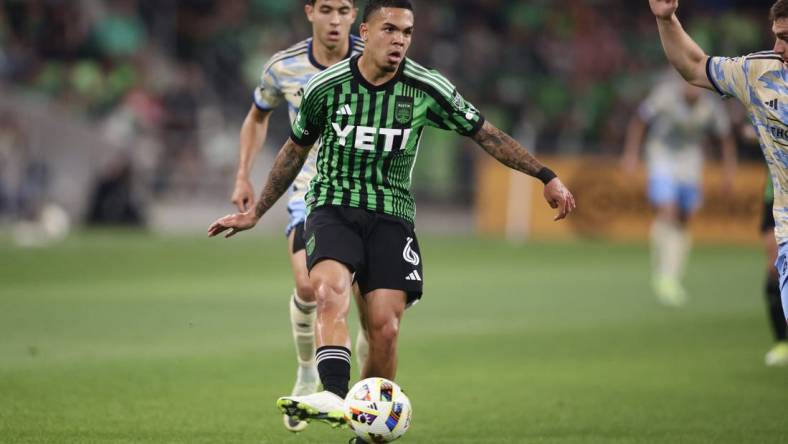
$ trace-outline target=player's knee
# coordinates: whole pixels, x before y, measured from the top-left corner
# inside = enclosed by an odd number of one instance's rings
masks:
[[[296,285],[296,291],[300,299],[301,299],[307,302],[315,302],[315,293],[313,290],[312,283],[307,276],[307,278],[297,278],[295,283]]]
[[[319,312],[336,311],[338,306],[344,306],[343,299],[347,294],[348,290],[347,286],[340,281],[330,279],[320,276],[316,276],[311,281],[314,297],[317,303]]]
[[[395,344],[397,340],[399,332],[399,319],[394,315],[380,319],[374,319],[368,326],[369,341],[375,344],[375,346],[387,348]]]

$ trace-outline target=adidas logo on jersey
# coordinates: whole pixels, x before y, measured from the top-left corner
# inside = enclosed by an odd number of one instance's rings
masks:
[[[346,104],[344,105],[338,109],[336,114],[339,116],[342,115],[351,115],[353,114],[350,105]]]
[[[405,279],[408,281],[422,281],[422,279],[419,273],[418,274],[418,270],[415,270],[409,274]]]
[[[778,110],[778,101],[777,99],[773,99],[773,100],[767,102],[766,105],[774,110]]]

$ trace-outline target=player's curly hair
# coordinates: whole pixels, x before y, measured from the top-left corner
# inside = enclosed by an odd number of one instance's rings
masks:
[[[770,9],[770,13],[769,17],[770,21],[775,21],[775,20],[788,18],[788,0],[777,0]]]
[[[380,9],[385,7],[390,8],[400,8],[407,9],[413,11],[412,1],[408,0],[369,0],[364,10],[362,21],[367,22],[370,16],[376,11]]]

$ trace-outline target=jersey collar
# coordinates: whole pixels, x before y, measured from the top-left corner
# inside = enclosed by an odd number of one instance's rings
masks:
[[[313,51],[313,44],[314,38],[310,38],[308,42],[308,57],[311,64],[315,67],[321,70],[324,70],[328,68],[318,62],[314,56]],[[348,51],[343,60],[348,58],[352,55],[354,48],[354,43],[352,33],[348,38],[349,43],[348,47]]]
[[[350,58],[350,66],[352,74],[356,81],[366,88],[367,90],[378,91],[387,89],[395,84],[400,78],[407,62],[407,58],[404,58],[400,64],[396,73],[389,81],[380,85],[374,85],[367,81],[359,71],[358,64],[361,54],[359,54]]]

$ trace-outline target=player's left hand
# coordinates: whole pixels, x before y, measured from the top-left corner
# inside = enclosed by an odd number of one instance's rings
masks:
[[[225,216],[217,220],[210,226],[208,231],[209,237],[213,237],[227,230],[231,230],[224,236],[227,238],[231,237],[240,232],[253,228],[256,224],[258,220],[254,212],[254,209],[243,213],[238,213]]]
[[[546,184],[544,190],[544,198],[553,209],[558,208],[560,213],[553,219],[556,221],[563,219],[576,208],[575,199],[571,193],[557,177]]]

